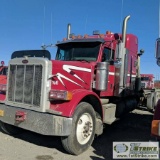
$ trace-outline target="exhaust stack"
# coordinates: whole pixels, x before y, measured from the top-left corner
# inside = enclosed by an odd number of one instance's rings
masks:
[[[71,26],[70,22],[67,26],[67,39],[70,39],[70,37],[69,37],[71,33]]]
[[[129,15],[126,17],[125,18],[123,22],[122,35],[122,41],[125,47],[126,39],[126,33],[127,27],[127,23],[130,18],[130,15]]]
[[[119,53],[119,57],[121,60],[120,75],[119,90],[119,94],[122,92],[125,87],[127,74],[126,70],[125,70],[127,62],[126,59],[126,47],[125,49],[126,43],[126,37],[127,23],[130,17],[130,15],[126,17],[125,18],[123,22],[122,33],[122,43],[119,44],[120,49]]]

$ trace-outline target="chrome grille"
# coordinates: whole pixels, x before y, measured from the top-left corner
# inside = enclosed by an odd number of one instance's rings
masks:
[[[12,101],[14,102],[26,104],[37,107],[40,107],[41,91],[42,73],[42,65],[10,65],[8,91],[8,101]]]

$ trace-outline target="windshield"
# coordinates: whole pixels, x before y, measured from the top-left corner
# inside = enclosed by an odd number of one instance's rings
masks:
[[[56,60],[69,61],[84,61],[82,60],[87,61],[95,61],[97,60],[101,42],[78,42],[76,43],[71,43],[59,44],[58,47],[56,56]]]
[[[141,77],[141,81],[149,81],[149,77]]]

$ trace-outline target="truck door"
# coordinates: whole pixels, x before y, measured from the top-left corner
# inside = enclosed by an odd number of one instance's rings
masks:
[[[102,56],[102,60],[100,61],[104,62],[108,62],[109,63],[109,67],[108,80],[107,91],[102,92],[102,94],[100,95],[107,96],[112,96],[113,94],[114,82],[114,78],[115,74],[114,76],[115,71],[114,62],[114,50],[111,49],[107,47],[104,47],[103,49]]]

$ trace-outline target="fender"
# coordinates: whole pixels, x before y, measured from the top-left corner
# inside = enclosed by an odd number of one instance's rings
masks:
[[[154,114],[153,119],[151,125],[151,136],[153,137],[157,137],[155,138],[160,139],[159,133],[159,129],[160,117],[160,98],[157,103],[157,104]]]
[[[93,97],[96,99],[101,107],[100,109],[103,114],[102,105],[99,99],[99,98],[94,92],[82,89],[76,89],[78,90],[74,90],[73,89],[72,94],[73,92],[72,99],[73,100],[67,101],[62,102],[62,101],[58,103],[56,102],[55,104],[54,101],[52,102],[51,103],[50,109],[63,113],[60,115],[67,117],[72,117],[73,114],[75,110],[77,105],[86,97],[92,96]]]

